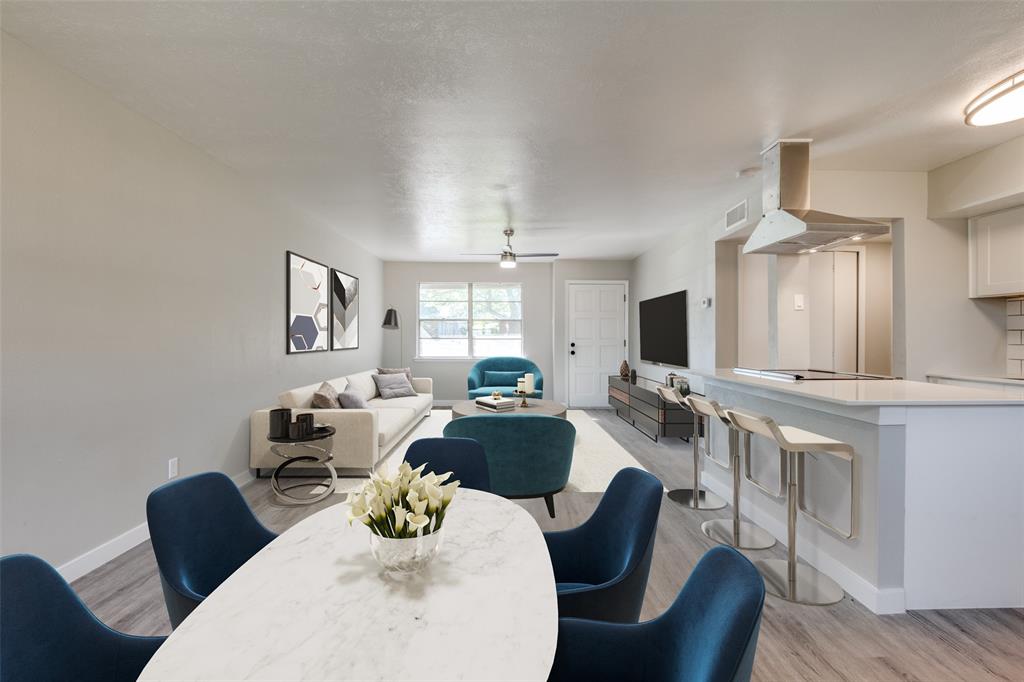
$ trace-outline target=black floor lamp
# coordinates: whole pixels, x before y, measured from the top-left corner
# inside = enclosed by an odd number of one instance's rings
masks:
[[[399,318],[398,311],[392,306],[387,309],[384,319],[381,325],[383,329],[400,330]],[[402,335],[399,330],[400,353],[399,366],[401,366],[404,361],[404,352]]]

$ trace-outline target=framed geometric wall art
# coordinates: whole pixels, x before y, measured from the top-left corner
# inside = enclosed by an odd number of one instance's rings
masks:
[[[288,298],[287,313],[287,353],[302,353],[328,350],[329,328],[330,324],[329,291],[330,286],[329,267],[289,251],[285,253],[287,258],[287,294]]]
[[[359,279],[336,269],[331,269],[331,346],[332,350],[354,349],[359,347]]]

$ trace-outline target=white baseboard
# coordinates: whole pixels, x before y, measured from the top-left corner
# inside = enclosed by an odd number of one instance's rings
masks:
[[[149,531],[147,523],[143,523],[94,548],[58,567],[58,571],[69,583],[96,569],[149,539]]]
[[[233,482],[241,489],[252,483],[256,479],[253,473],[248,469],[230,477]]]
[[[69,583],[85,575],[149,539],[148,523],[143,523],[59,566],[57,570]],[[240,489],[252,483],[255,479],[252,473],[247,470],[229,477]]]
[[[905,593],[903,588],[879,588],[852,571],[843,563],[832,556],[819,550],[807,553],[800,552],[801,546],[799,540],[797,545],[800,558],[836,581],[848,594],[874,613],[880,615],[905,613]],[[741,510],[744,516],[770,533],[784,545],[781,539],[786,538],[788,531],[785,523],[774,516],[760,511],[756,506],[748,504]],[[726,500],[732,500],[732,491],[730,486],[710,476],[702,475],[702,484]]]

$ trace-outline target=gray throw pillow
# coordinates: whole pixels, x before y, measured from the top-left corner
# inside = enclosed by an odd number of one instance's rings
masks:
[[[340,407],[337,390],[328,382],[323,382],[313,395],[312,400],[312,407],[323,409],[336,409]]]
[[[406,367],[404,368],[377,368],[377,373],[382,375],[399,374],[405,374],[411,385],[412,377],[411,367]]]
[[[373,378],[377,385],[378,391],[384,400],[402,397],[413,397],[417,395],[410,382],[404,373],[399,374],[374,374]]]
[[[363,396],[355,392],[346,390],[337,395],[341,408],[346,409],[364,409],[368,407],[367,403]]]

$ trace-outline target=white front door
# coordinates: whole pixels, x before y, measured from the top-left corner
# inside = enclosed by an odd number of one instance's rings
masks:
[[[572,407],[598,407],[607,405],[607,377],[617,373],[626,355],[625,333],[626,287],[624,283],[570,283],[568,294],[568,323],[567,346],[564,350],[568,357],[568,404]]]

